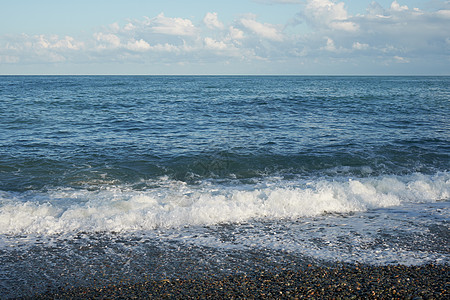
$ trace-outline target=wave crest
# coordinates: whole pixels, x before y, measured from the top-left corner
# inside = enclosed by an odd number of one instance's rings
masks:
[[[189,185],[185,183],[164,178],[159,179],[155,188],[137,191],[125,186],[109,186],[96,190],[64,188],[45,191],[30,191],[23,193],[0,192],[0,234],[52,234],[76,232],[121,232],[224,223],[245,222],[255,219],[271,219],[311,217],[327,213],[349,213],[394,206],[414,202],[431,202],[450,199],[450,176],[447,171],[433,175],[416,174],[405,176],[384,176],[360,179],[309,180],[285,181],[274,178],[267,178],[255,184],[224,185],[205,182],[199,185]]]

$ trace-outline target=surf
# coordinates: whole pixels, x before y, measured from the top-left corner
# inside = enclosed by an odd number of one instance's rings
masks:
[[[261,179],[251,184],[207,181],[194,185],[164,177],[146,183],[154,188],[136,190],[130,185],[105,185],[87,189],[62,187],[52,189],[21,192],[10,192],[4,191],[0,193],[0,234],[16,235],[23,234],[37,234],[46,235],[82,232],[127,232],[219,224],[249,222],[253,220],[268,220],[293,219],[318,216],[326,214],[345,214],[367,211],[380,208],[401,206],[406,203],[432,203],[438,201],[448,201],[450,197],[450,172],[441,172],[433,175],[415,174],[401,176],[391,175],[363,178],[327,178],[286,180],[275,177]]]

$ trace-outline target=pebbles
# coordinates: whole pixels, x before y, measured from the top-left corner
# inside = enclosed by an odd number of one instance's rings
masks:
[[[184,278],[142,282],[137,284],[127,285],[112,285],[99,288],[84,287],[68,289],[40,295],[34,298],[41,299],[98,299],[125,298],[129,299],[146,298],[160,298],[164,299],[183,298],[264,298],[268,299],[279,298],[324,298],[345,299],[368,298],[378,299],[382,298],[437,299],[450,299],[449,265],[399,266],[371,266],[340,264],[329,266],[313,265],[309,264],[294,270],[269,271],[255,270],[250,274],[237,274],[217,277],[212,274],[205,274],[199,278],[191,279]]]

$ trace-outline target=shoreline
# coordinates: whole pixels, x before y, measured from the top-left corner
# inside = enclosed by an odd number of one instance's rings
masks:
[[[30,299],[64,299],[159,298],[167,299],[196,298],[326,298],[342,298],[346,299],[359,298],[365,298],[378,299],[382,298],[415,299],[450,299],[450,264],[436,265],[431,264],[415,266],[393,265],[375,266],[336,263],[328,265],[315,265],[309,264],[293,269],[283,268],[279,271],[275,270],[270,271],[256,269],[248,274],[234,274],[218,276],[213,274],[200,274],[194,278],[176,278],[144,281],[139,283],[110,285],[101,287],[82,287],[54,290],[31,297]]]

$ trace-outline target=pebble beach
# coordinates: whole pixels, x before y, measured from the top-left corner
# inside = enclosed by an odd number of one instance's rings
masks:
[[[209,298],[213,299],[224,298],[274,299],[285,298],[297,299],[304,298],[343,299],[449,299],[450,295],[449,265],[441,265],[403,266],[404,265],[369,266],[350,264],[336,264],[332,266],[324,266],[308,264],[302,268],[294,270],[286,268],[275,269],[271,271],[263,270],[255,270],[251,273],[245,274],[234,274],[218,277],[213,274],[206,274],[191,278],[180,278],[157,280],[152,280],[131,284],[119,283],[101,287],[81,287],[55,290],[33,297],[37,299],[132,299],[153,298],[170,299]]]

